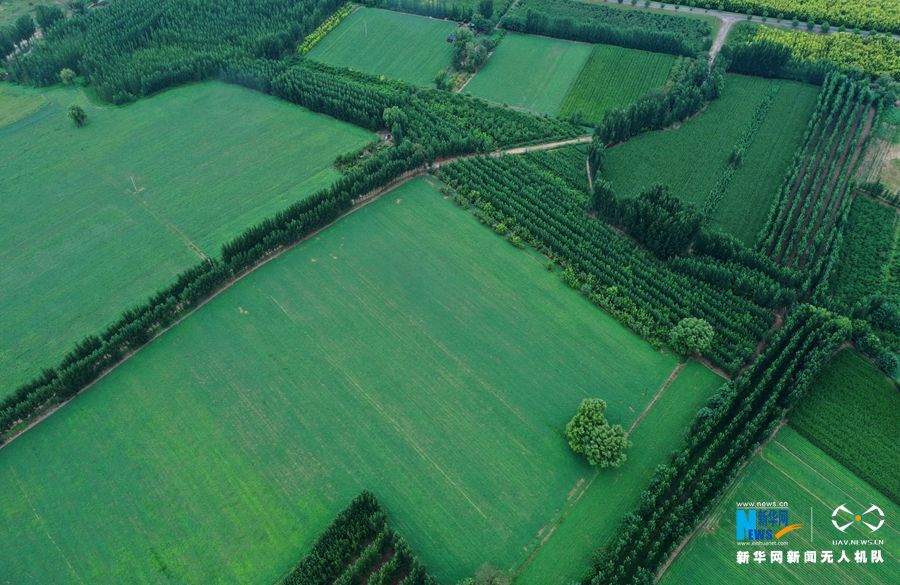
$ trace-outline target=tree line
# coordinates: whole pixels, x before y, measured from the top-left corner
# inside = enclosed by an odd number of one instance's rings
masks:
[[[501,20],[501,26],[507,30],[593,43],[601,43],[670,54],[689,56],[697,55],[709,48],[712,31],[708,23],[700,20],[644,11],[618,9],[597,4],[591,4],[566,0],[530,0],[520,3]]]
[[[283,585],[324,585],[360,583],[371,585],[437,585],[437,581],[430,576],[403,539],[388,526],[387,515],[372,492],[364,491],[350,502],[321,534],[305,557],[279,582]]]
[[[9,64],[12,80],[40,85],[56,84],[59,71],[66,67],[83,76],[96,90],[101,99],[115,103],[124,103],[178,84],[206,79],[217,74],[229,64],[252,58],[278,58],[294,51],[298,42],[313,31],[323,20],[341,6],[342,0],[220,0],[214,3],[203,0],[117,0],[100,9],[90,10],[64,20],[48,31],[42,41],[25,54],[11,60]]]

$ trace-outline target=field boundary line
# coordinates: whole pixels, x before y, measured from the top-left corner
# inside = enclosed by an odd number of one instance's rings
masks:
[[[534,559],[559,526],[568,516],[594,482],[601,472],[595,469],[589,481],[584,485],[583,489],[578,490],[574,496],[570,494],[566,501],[569,502],[568,507],[562,512],[551,518],[544,528],[550,527],[546,533],[524,562],[515,569],[513,579],[518,577]],[[644,410],[626,432],[629,436],[645,417],[658,400],[677,378],[686,365],[687,361],[676,364],[657,393]],[[536,539],[541,537],[541,532]]]
[[[679,362],[671,372],[660,389],[643,411],[637,418],[628,430],[627,434],[630,435],[632,432],[645,417],[658,400],[671,385],[688,363],[686,362]]]

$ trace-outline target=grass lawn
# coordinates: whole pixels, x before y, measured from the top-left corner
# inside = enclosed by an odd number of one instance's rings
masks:
[[[592,45],[544,37],[508,33],[499,44],[488,61],[467,85],[464,92],[493,101],[552,115],[559,113],[563,100],[591,54]]]
[[[339,175],[330,165],[337,154],[357,148],[374,138],[369,132],[244,88],[217,83],[203,83],[172,90],[124,107],[96,105],[76,90],[51,89],[44,92],[50,103],[31,116],[0,129],[0,150],[17,154],[0,158],[4,195],[0,199],[0,311],[5,315],[0,335],[0,395],[6,394],[46,366],[53,366],[82,335],[99,330],[128,308],[171,282],[174,275],[198,261],[197,250],[214,256],[221,243],[258,220],[332,182]],[[72,102],[82,103],[88,114],[88,125],[78,130],[68,118],[65,111]]]
[[[900,514],[898,507],[790,428],[786,426],[743,471],[717,507],[661,579],[661,585],[721,582],[752,585],[760,583],[799,584],[892,584],[900,581],[900,567],[895,560],[900,550],[896,526],[890,522]],[[775,548],[739,544],[735,539],[735,518],[736,502],[757,502],[788,502],[790,523],[802,523],[803,527],[783,536],[787,544],[779,549],[800,551],[800,564],[754,563],[752,551]],[[853,525],[843,534],[830,523],[832,511],[842,504],[855,513],[863,513],[874,502],[884,511],[887,522],[875,535],[860,524]],[[803,564],[803,551],[832,550],[835,562],[831,564]],[[867,550],[881,549],[884,562],[880,564],[857,564],[853,562],[854,550]],[[833,545],[832,540],[884,538],[884,545]],[[751,551],[751,565],[737,565],[735,556],[738,549]],[[846,550],[851,562],[837,563],[842,550]],[[810,527],[810,512],[813,519]]]
[[[9,84],[0,83],[0,128],[11,124],[34,113],[48,103],[37,90]]]
[[[577,295],[539,262],[503,241],[420,179],[404,185],[239,282],[45,421],[0,451],[0,574],[13,581],[60,583],[75,581],[272,582],[302,556],[335,514],[362,489],[370,489],[382,501],[394,525],[438,579],[451,583],[488,562],[505,569],[517,566],[523,551],[591,468],[567,448],[562,430],[583,398],[596,395],[609,401],[609,420],[630,427],[677,364]],[[642,464],[635,452],[629,464]]]
[[[583,122],[598,124],[608,110],[627,106],[652,91],[663,87],[676,58],[671,55],[630,49],[609,45],[594,45],[589,58],[563,100],[559,114],[564,118],[580,112]]]
[[[446,42],[447,36],[457,27],[455,23],[402,13],[370,8],[362,8],[353,13],[316,45],[309,54],[310,58],[333,66],[346,67],[372,74],[403,80],[421,86],[431,86],[438,71],[451,65],[453,46]]]
[[[811,441],[853,472],[896,502],[900,500],[900,468],[895,464],[900,458],[900,447],[895,438],[900,425],[900,395],[894,382],[881,373],[877,368],[854,351],[846,350],[838,354],[817,379],[809,395],[804,398],[791,413],[791,425]]]
[[[814,108],[816,88],[794,82],[735,75],[727,75],[723,94],[697,116],[685,122],[678,128],[645,133],[607,151],[606,174],[619,196],[634,197],[653,183],[668,184],[677,196],[700,207],[724,171],[730,154],[771,86],[776,84],[781,86],[764,122],[758,131],[742,166],[735,175],[713,219],[714,223],[751,243],[766,218],[770,204],[800,142],[809,116]]]
[[[677,448],[685,430],[709,397],[723,384],[724,380],[697,362],[690,361],[630,435],[633,445],[628,452],[628,459],[621,468],[614,470],[603,470],[588,477],[589,484],[584,492],[567,513],[549,538],[515,581],[516,585],[568,585],[579,580],[591,565],[591,557],[616,531],[623,514],[637,507],[642,490],[647,486],[657,466],[667,460],[672,450]]]

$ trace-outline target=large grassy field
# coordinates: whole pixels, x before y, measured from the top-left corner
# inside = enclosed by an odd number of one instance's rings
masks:
[[[685,583],[728,583],[754,585],[759,583],[839,585],[854,584],[894,584],[900,581],[900,567],[896,560],[900,547],[896,525],[892,522],[900,513],[898,507],[791,429],[785,426],[767,447],[746,467],[712,514],[676,559],[660,581],[661,585],[677,585]],[[736,502],[753,502],[786,501],[789,505],[791,523],[802,523],[803,527],[790,533],[783,538],[789,544],[781,549],[801,551],[800,564],[757,564],[752,559],[749,566],[736,564],[736,550],[765,550],[769,548],[738,544],[735,538],[735,518]],[[852,525],[845,534],[833,527],[830,521],[833,509],[842,504],[853,512],[864,512],[873,502],[882,508],[888,522],[875,534],[860,524]],[[882,549],[884,562],[880,564],[853,564],[853,550]],[[829,550],[834,552],[834,564],[803,564],[803,552]],[[832,545],[834,539],[884,539],[884,545]],[[846,550],[851,562],[837,563],[841,550]],[[808,523],[812,511],[812,526]]]
[[[559,113],[563,100],[591,54],[592,45],[544,37],[509,33],[502,40],[488,61],[468,84],[463,92],[493,101],[552,115]]]
[[[629,436],[633,443],[626,462],[620,469],[602,471],[588,480],[587,488],[571,508],[565,508],[565,516],[516,580],[516,585],[568,585],[579,580],[590,567],[592,555],[610,538],[615,534],[622,516],[639,505],[640,494],[646,487],[658,465],[666,462],[671,451],[676,448],[697,412],[725,380],[698,363],[689,361],[686,366]]]
[[[750,121],[755,110],[773,85],[781,86],[743,162],[718,208],[713,222],[750,243],[764,222],[774,196],[798,145],[815,104],[817,87],[795,82],[728,75],[722,95],[697,116],[677,128],[646,133],[608,151],[605,173],[620,196],[633,197],[650,185],[657,182],[669,185],[677,196],[700,207],[726,167],[730,153]]]
[[[841,463],[896,502],[900,501],[900,445],[895,438],[900,427],[900,395],[894,382],[881,373],[877,368],[854,351],[846,350],[838,354],[817,379],[810,392],[791,413],[791,424],[802,434]]]
[[[0,128],[11,124],[34,113],[48,103],[38,90],[5,84],[0,84]]]
[[[337,154],[357,148],[375,137],[369,132],[244,88],[217,83],[203,83],[170,91],[125,107],[102,106],[89,101],[77,90],[50,89],[43,93],[50,103],[33,114],[0,128],[0,151],[11,153],[0,157],[3,194],[0,201],[0,311],[4,316],[0,334],[0,395],[5,395],[45,366],[52,366],[81,336],[99,330],[123,311],[172,281],[174,275],[197,262],[199,253],[216,254],[221,243],[263,217],[331,183],[339,174],[330,165]],[[76,129],[65,113],[67,106],[80,102],[89,114],[87,127]]]
[[[609,45],[594,45],[589,58],[563,100],[559,113],[563,117],[578,115],[585,123],[598,124],[608,110],[624,107],[652,91],[663,87],[676,58],[671,55],[630,49]]]
[[[344,504],[365,487],[380,497],[394,525],[435,575],[450,584],[488,562],[503,569],[516,566],[530,543],[592,469],[568,449],[562,430],[582,399],[591,395],[608,400],[610,421],[630,427],[676,366],[675,358],[655,350],[572,290],[539,262],[497,237],[419,178],[385,196],[240,281],[49,418],[0,451],[0,575],[14,582],[272,582],[300,557]],[[622,470],[644,465],[637,450]]]
[[[346,67],[376,75],[399,79],[421,86],[433,85],[433,81],[439,70],[450,67],[452,59],[452,45],[446,42],[447,36],[457,27],[455,23],[386,10],[363,8],[353,13],[316,45],[309,54],[310,58],[333,66]]]

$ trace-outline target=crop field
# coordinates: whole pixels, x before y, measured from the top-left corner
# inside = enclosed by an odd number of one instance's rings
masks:
[[[881,507],[887,519],[896,518],[900,508],[875,490],[790,428],[786,426],[742,472],[710,517],[699,529],[659,582],[663,585],[703,582],[705,577],[716,574],[717,581],[749,585],[763,582],[791,584],[832,584],[863,583],[875,585],[896,583],[900,578],[900,567],[895,560],[900,553],[896,526],[888,520],[876,538],[885,540],[883,546],[832,546],[832,539],[872,539],[872,532],[860,525],[852,525],[845,534],[834,528],[830,521],[833,509],[842,504],[854,511],[864,511],[873,502]],[[737,565],[736,550],[759,550],[767,547],[740,546],[735,539],[735,503],[757,501],[788,502],[791,522],[803,523],[803,527],[783,537],[789,544],[783,549],[801,551],[800,564],[757,564],[751,559],[752,566]],[[853,564],[853,551],[861,548],[868,550],[881,549],[884,562],[879,564]],[[802,562],[805,550],[833,550],[835,563],[830,564],[806,564]],[[846,550],[852,563],[837,563],[842,549]],[[809,521],[811,511],[813,518],[811,527]]]
[[[637,505],[641,490],[649,481],[657,465],[665,462],[673,444],[677,444],[696,413],[725,381],[697,362],[690,361],[629,436],[634,444],[629,451],[629,459],[623,467],[615,470],[607,470],[590,477],[571,508],[565,509],[565,514],[552,533],[516,579],[516,585],[566,585],[581,578],[590,565],[592,552],[598,549],[612,536],[624,511],[632,509]]]
[[[609,404],[608,419],[629,428],[677,365],[674,357],[657,351],[575,293],[540,263],[501,240],[419,178],[385,196],[242,280],[100,381],[96,386],[3,449],[0,471],[0,573],[11,580],[113,582],[167,579],[179,582],[271,582],[295,563],[346,503],[363,489],[372,490],[429,571],[443,581],[454,582],[487,561],[505,570],[521,561],[522,552],[592,469],[569,450],[560,431],[584,396],[602,396]],[[700,400],[692,389],[703,381],[671,387],[685,401]],[[665,425],[688,415],[650,411]],[[625,465],[645,465],[636,451]]]
[[[375,75],[403,80],[416,85],[425,86],[432,85],[437,72],[452,64],[452,45],[445,41],[457,25],[452,22],[433,19],[402,13],[370,8],[363,8],[353,13],[316,45],[309,54],[310,58],[333,66],[346,67]]]
[[[808,396],[804,398],[791,415],[791,425],[812,442],[894,501],[900,501],[900,469],[892,463],[900,459],[900,447],[896,440],[896,432],[900,425],[900,396],[894,383],[869,362],[849,349],[838,354],[817,380]]]
[[[0,84],[0,128],[7,126],[34,113],[48,103],[37,91],[25,88],[4,86]]]
[[[850,306],[869,295],[887,292],[889,277],[889,269],[896,233],[897,211],[892,207],[887,206],[863,195],[857,195],[852,202],[847,225],[844,231],[840,261],[836,266],[833,290],[836,298]]]
[[[624,107],[652,91],[662,88],[675,61],[675,56],[660,53],[656,53],[607,45],[595,45],[587,61],[564,98],[559,113],[562,117],[576,116],[587,123],[599,123],[604,113],[611,109]]]
[[[552,115],[558,114],[569,89],[592,54],[592,45],[550,38],[509,33],[504,37],[486,64],[466,86],[465,92],[489,100]]]
[[[0,331],[0,397],[7,394],[58,358],[86,333],[93,333],[173,279],[174,275],[198,261],[198,254],[216,255],[221,244],[251,223],[331,183],[339,174],[330,166],[337,154],[357,148],[374,138],[369,132],[244,88],[209,82],[170,91],[126,107],[109,107],[89,101],[77,90],[51,89],[42,93],[50,103],[29,117],[0,128],[0,150],[21,155],[0,157],[5,196],[0,197],[0,306],[5,321]],[[72,101],[85,106],[89,123],[83,128],[75,128],[64,111]]]
[[[765,119],[755,135],[753,145],[743,161],[746,172],[738,169],[714,217],[714,223],[729,231],[734,231],[747,241],[763,226],[773,199],[803,135],[808,117],[814,108],[817,88],[794,82],[728,75],[722,96],[708,105],[706,110],[677,128],[647,133],[609,150],[604,172],[618,195],[632,198],[654,183],[668,184],[678,197],[701,208],[727,166],[730,153],[744,132],[756,109],[768,92],[777,86],[777,93]],[[763,142],[777,135],[776,143]]]
[[[783,82],[770,108],[766,120],[759,129],[746,155],[743,163],[737,170],[712,220],[751,247],[754,243],[760,229],[765,223],[771,203],[783,179],[784,172],[790,165],[815,107],[819,88],[811,85]]]

